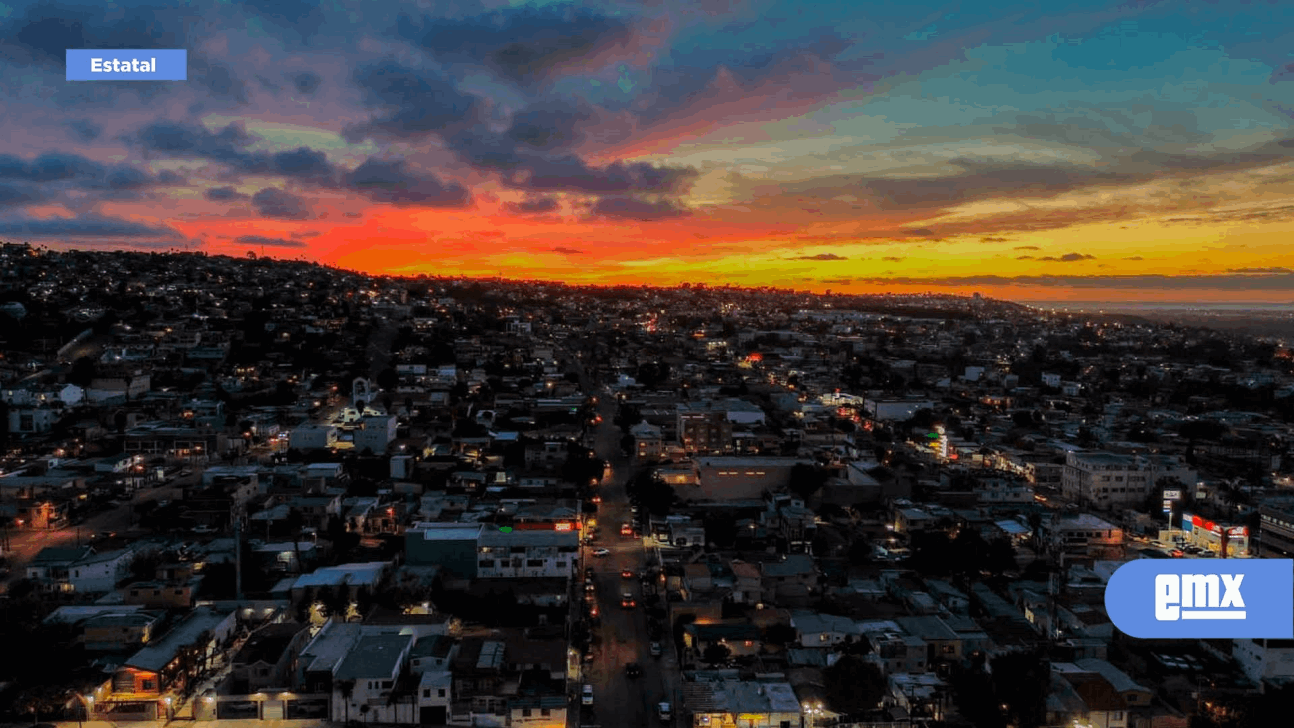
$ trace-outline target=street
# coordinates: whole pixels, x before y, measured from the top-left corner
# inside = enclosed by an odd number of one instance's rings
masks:
[[[123,534],[131,529],[135,516],[135,508],[146,501],[168,499],[174,501],[183,497],[182,482],[189,482],[198,476],[192,476],[182,480],[176,480],[159,488],[149,488],[135,492],[130,503],[94,514],[81,524],[53,530],[13,529],[8,530],[8,547],[3,553],[11,573],[0,582],[0,593],[6,592],[10,583],[26,576],[26,565],[45,547],[75,547],[94,543],[97,534],[104,532]]]
[[[598,408],[603,420],[595,432],[595,452],[612,465],[612,473],[597,490],[603,499],[596,517],[599,525],[599,538],[592,546],[585,548],[585,564],[594,570],[601,624],[594,629],[594,661],[586,665],[585,681],[594,687],[594,703],[591,717],[586,712],[581,724],[603,727],[663,725],[656,715],[656,705],[664,700],[675,704],[678,682],[678,670],[668,632],[662,638],[663,656],[652,657],[639,577],[647,566],[647,552],[642,538],[626,538],[619,535],[620,525],[633,519],[624,485],[631,474],[629,461],[620,455],[618,430],[612,423],[615,412],[614,402],[602,401]],[[625,666],[634,661],[643,667],[643,675],[634,679],[627,676]],[[638,606],[631,609],[621,608],[621,594],[627,591],[633,594]],[[608,548],[612,553],[604,557],[591,556],[592,551],[598,547]],[[634,579],[621,578],[623,569],[633,570]]]

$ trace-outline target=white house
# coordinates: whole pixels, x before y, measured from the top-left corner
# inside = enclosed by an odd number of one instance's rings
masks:
[[[106,593],[112,591],[121,580],[129,573],[131,564],[136,555],[135,549],[128,548],[102,553],[91,554],[71,564],[67,571],[68,582],[75,593]]]
[[[335,447],[338,439],[338,429],[333,425],[305,424],[297,427],[291,433],[289,441],[289,447],[298,450],[327,449]]]
[[[807,648],[820,647],[828,647],[844,643],[850,636],[856,641],[862,637],[863,631],[854,620],[843,617],[808,611],[796,610],[791,614],[791,626],[796,630],[800,645]]]
[[[419,683],[417,703],[420,723],[436,725],[444,725],[448,723],[452,704],[452,673],[447,669],[438,669],[422,673]]]
[[[395,440],[397,432],[397,418],[393,415],[369,415],[362,418],[362,427],[354,432],[353,441],[355,450],[360,452],[367,450],[375,454],[384,454],[391,442]]]
[[[1234,639],[1232,654],[1248,678],[1256,682],[1294,678],[1294,640],[1244,639]]]
[[[408,703],[389,704],[391,693],[404,668],[416,637],[408,634],[389,633],[361,635],[333,671],[332,721],[355,720],[378,723],[417,723],[412,713],[415,705]]]

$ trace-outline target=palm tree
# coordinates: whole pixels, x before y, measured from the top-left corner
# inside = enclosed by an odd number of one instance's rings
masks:
[[[353,679],[344,679],[337,682],[337,687],[343,699],[344,711],[344,722],[349,725],[349,710],[350,700],[352,696],[356,681]]]

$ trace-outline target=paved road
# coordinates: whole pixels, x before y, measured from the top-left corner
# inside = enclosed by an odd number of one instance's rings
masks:
[[[135,492],[133,503],[126,503],[116,508],[95,514],[79,525],[55,530],[9,530],[8,547],[4,554],[12,573],[0,583],[0,592],[7,591],[10,582],[24,577],[26,566],[41,549],[48,547],[73,547],[93,543],[93,537],[100,532],[110,531],[120,534],[130,529],[135,518],[134,508],[147,501],[164,499],[177,500],[183,496],[182,484],[199,476],[195,475],[187,479],[175,481],[161,488],[150,488]]]
[[[601,539],[592,548],[604,547],[613,551],[609,556],[598,558],[586,553],[585,563],[594,569],[602,625],[595,629],[594,661],[586,667],[585,680],[594,686],[594,707],[581,718],[584,725],[597,725],[603,728],[661,726],[654,707],[661,701],[673,702],[677,684],[677,671],[671,649],[666,641],[664,657],[650,657],[646,614],[641,604],[642,594],[638,578],[628,580],[621,578],[621,570],[629,568],[639,576],[646,567],[647,555],[643,539],[625,539],[619,536],[619,525],[632,519],[624,485],[630,474],[628,461],[619,454],[620,433],[613,423],[614,403],[603,401],[598,405],[603,421],[595,433],[596,454],[613,464],[612,475],[598,488],[603,500],[597,515]],[[639,678],[627,678],[624,666],[635,661],[643,667],[645,673]],[[635,609],[622,609],[620,594],[630,591],[639,604]]]

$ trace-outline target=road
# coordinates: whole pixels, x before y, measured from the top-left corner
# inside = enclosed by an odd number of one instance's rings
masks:
[[[115,532],[121,535],[131,528],[135,519],[134,508],[147,501],[164,499],[177,500],[183,496],[183,484],[199,477],[195,475],[188,479],[176,480],[160,488],[149,488],[135,492],[132,501],[115,508],[94,514],[81,524],[54,530],[21,530],[11,529],[8,533],[9,548],[4,551],[10,573],[0,584],[0,592],[7,591],[10,582],[25,577],[26,566],[41,549],[48,547],[74,547],[93,543],[95,535],[101,532]]]
[[[619,454],[620,433],[613,423],[614,403],[603,401],[598,406],[604,422],[595,431],[595,449],[598,455],[612,464],[612,475],[597,489],[603,500],[596,516],[599,526],[599,541],[587,548],[584,563],[593,568],[602,625],[595,627],[594,661],[586,665],[585,681],[594,687],[594,705],[592,711],[585,710],[581,720],[583,725],[596,725],[602,728],[661,726],[654,707],[661,701],[674,702],[678,683],[678,672],[668,636],[663,638],[664,655],[655,659],[650,656],[646,613],[642,605],[642,591],[638,577],[647,566],[647,552],[642,538],[625,539],[619,535],[619,525],[632,519],[625,488],[630,472],[629,462]],[[635,661],[643,667],[644,674],[637,678],[627,678],[625,666]],[[630,591],[639,605],[631,609],[621,608],[621,593]],[[591,550],[600,547],[608,548],[612,553],[605,557],[592,557]],[[620,572],[628,568],[635,573],[635,579],[623,579]]]

